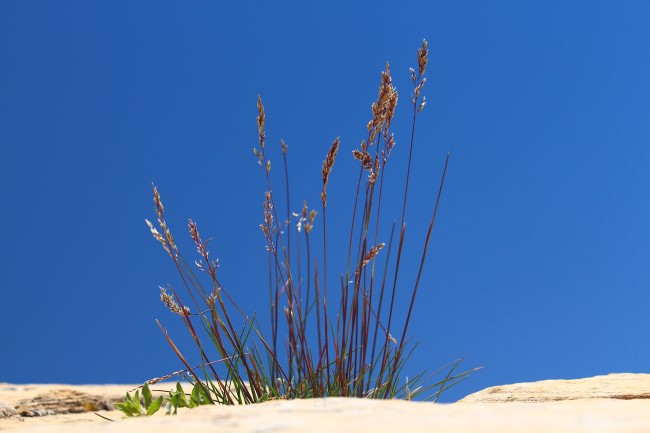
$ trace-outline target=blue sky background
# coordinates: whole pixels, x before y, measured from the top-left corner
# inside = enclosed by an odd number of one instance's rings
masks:
[[[0,289],[2,294],[0,382],[138,383],[182,367],[154,323],[158,317],[178,340],[186,336],[179,323],[160,303],[158,285],[180,285],[170,261],[143,221],[154,218],[150,182],[158,184],[174,234],[190,257],[193,249],[185,228],[188,217],[198,222],[203,237],[213,237],[212,256],[220,258],[222,282],[246,310],[264,315],[267,309],[266,259],[261,231],[264,179],[251,151],[257,140],[255,97],[261,93],[267,113],[267,144],[279,170],[281,137],[288,143],[293,207],[298,212],[305,197],[313,208],[319,204],[321,162],[335,136],[343,142],[329,188],[331,248],[345,242],[357,166],[349,154],[363,139],[384,64],[388,60],[401,98],[394,126],[397,137],[388,195],[400,198],[409,136],[411,83],[408,68],[416,65],[416,53],[423,37],[429,41],[430,59],[425,90],[428,102],[417,127],[403,284],[413,277],[446,152],[453,155],[410,333],[420,344],[407,370],[433,369],[462,356],[466,367],[486,367],[443,397],[448,402],[491,385],[556,378],[575,378],[615,372],[648,372],[650,283],[650,1],[530,1],[324,2],[317,4],[283,2],[0,1]],[[386,227],[401,216],[399,201],[383,210]],[[341,271],[330,266],[334,281]]]

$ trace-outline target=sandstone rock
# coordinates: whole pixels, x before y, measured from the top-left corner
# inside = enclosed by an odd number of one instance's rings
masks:
[[[14,417],[18,418],[20,417],[17,410],[9,405],[8,405],[4,403],[0,402],[0,419],[5,418],[9,418]]]
[[[60,389],[37,395],[35,397],[19,401],[15,409],[19,415],[26,417],[88,412],[92,412],[100,410],[112,410],[114,403],[120,400],[107,398],[99,395],[94,395],[79,391],[67,389]]]
[[[582,379],[568,380],[547,380],[536,382],[515,384],[491,387],[470,395],[460,400],[459,403],[495,403],[518,402],[547,402],[571,400],[616,399],[622,400],[643,399],[650,399],[650,374],[637,374],[623,373],[621,374],[612,374]]]

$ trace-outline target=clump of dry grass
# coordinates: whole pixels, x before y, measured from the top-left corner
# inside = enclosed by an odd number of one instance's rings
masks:
[[[411,399],[428,393],[427,399],[436,400],[441,392],[462,380],[474,370],[456,373],[460,359],[425,377],[424,373],[403,381],[401,373],[410,353],[408,330],[439,204],[449,159],[447,155],[435,205],[426,237],[416,282],[410,293],[410,303],[404,324],[396,326],[394,311],[396,296],[409,296],[397,293],[398,279],[406,229],[405,221],[416,120],[427,102],[421,93],[426,81],[425,75],[428,58],[427,44],[424,40],[418,52],[418,69],[410,69],[413,85],[412,104],[413,112],[411,136],[396,254],[392,257],[395,223],[388,242],[378,241],[385,171],[395,144],[391,124],[398,102],[398,93],[393,85],[388,63],[382,74],[377,99],[372,105],[372,118],[367,125],[367,136],[351,154],[360,164],[352,210],[347,256],[347,265],[336,291],[331,290],[328,280],[327,189],[341,142],[339,138],[333,140],[322,166],[321,212],[322,218],[322,272],[311,252],[311,232],[317,221],[317,210],[309,210],[305,200],[300,213],[291,213],[289,195],[288,145],[281,141],[285,179],[287,214],[279,218],[271,181],[271,160],[267,157],[264,104],[259,96],[257,102],[258,145],[253,151],[266,179],[261,229],[269,256],[270,336],[254,317],[246,316],[218,280],[218,260],[213,260],[195,222],[189,219],[188,228],[200,259],[193,263],[185,262],[165,221],[163,204],[155,185],[152,192],[160,231],[147,221],[154,238],[161,243],[176,266],[193,308],[183,302],[179,293],[171,287],[161,289],[161,299],[170,310],[181,318],[198,350],[202,364],[193,368],[162,326],[158,323],[170,345],[186,368],[181,372],[198,385],[210,401],[223,404],[252,403],[279,398],[300,398],[338,396]],[[220,358],[216,361],[209,356],[205,341],[217,350]],[[292,242],[292,230],[283,230],[296,217],[296,232]],[[196,268],[208,277],[208,285],[194,272]],[[239,315],[243,326],[235,326],[234,315]],[[433,381],[432,376],[444,372],[443,380]],[[298,254],[290,253],[293,244]],[[392,282],[387,281],[392,270]]]

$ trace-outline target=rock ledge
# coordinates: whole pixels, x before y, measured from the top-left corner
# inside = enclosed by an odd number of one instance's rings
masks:
[[[650,374],[641,374],[621,373],[598,376],[589,378],[569,380],[548,380],[491,387],[470,395],[460,400],[459,403],[498,403],[521,402],[551,402],[573,400],[615,399],[622,400],[650,399]]]

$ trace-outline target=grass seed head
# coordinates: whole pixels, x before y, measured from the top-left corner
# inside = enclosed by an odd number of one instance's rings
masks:
[[[359,273],[363,267],[364,267],[372,260],[376,257],[378,253],[385,245],[384,243],[381,243],[371,248],[368,252],[364,258],[364,259],[359,267],[356,272]]]
[[[333,167],[338,150],[341,138],[337,137],[332,144],[328,152],[326,159],[323,163],[322,169],[322,173],[323,187],[321,195],[321,199],[324,206],[326,205],[327,199],[326,187],[327,187],[329,176]]]
[[[199,254],[203,255],[205,251],[205,246],[202,241],[199,234],[198,228],[196,224],[193,220],[189,219],[188,222],[188,226],[191,237],[195,243]]]
[[[392,80],[390,72],[390,66],[386,62],[386,69],[382,73],[382,81],[379,88],[377,101],[370,106],[373,113],[373,119],[369,122],[367,126],[369,134],[368,145],[372,146],[375,142],[378,133],[383,130],[385,139],[387,135],[389,127],[393,117],[397,103],[398,98],[398,94],[396,90],[392,85]]]
[[[305,231],[308,235],[309,234],[313,227],[314,220],[317,214],[317,212],[316,210],[312,210],[309,214],[309,218],[307,223],[305,225]]]
[[[383,164],[385,165],[391,152],[395,145],[395,141],[394,134],[391,134],[388,138],[386,145],[385,151],[383,150],[382,149],[382,154]]]
[[[371,185],[375,183],[380,169],[380,162],[378,155],[376,155],[372,164],[368,178]]]
[[[155,230],[149,221],[145,220],[149,226],[155,238],[160,241],[167,252],[172,255],[172,249],[177,251],[177,248],[172,235],[167,226],[164,216],[164,206],[162,202],[156,186],[152,183],[154,202],[159,224],[164,234],[164,238],[160,233]]]
[[[157,230],[153,225],[148,219],[145,219],[146,224],[148,225],[152,234],[154,238],[160,242],[164,246],[166,246],[165,239]]]
[[[258,95],[257,102],[257,106],[258,112],[257,121],[259,137],[259,143],[261,148],[261,152],[265,151],[264,150],[265,142],[265,134],[264,130],[265,120],[265,116],[264,107],[262,103],[261,96]]]
[[[419,75],[421,76],[425,74],[428,61],[428,45],[426,39],[424,39],[422,43],[422,47],[418,50],[418,57]]]
[[[183,314],[183,310],[180,308],[173,295],[167,293],[166,289],[162,287],[159,287],[161,292],[160,298],[167,308],[174,313],[179,314]],[[171,286],[170,289],[171,291]]]
[[[162,218],[164,214],[164,207],[162,203],[161,199],[156,186],[152,183],[154,201],[156,212],[159,218]]]
[[[390,92],[387,104],[387,108],[386,113],[384,124],[384,140],[386,140],[388,135],[389,128],[393,118],[398,101],[398,93],[396,89],[391,86],[390,88]]]
[[[364,170],[370,170],[372,167],[372,158],[370,154],[366,151],[360,151],[356,149],[352,151],[353,155],[354,158],[360,161]]]
[[[418,110],[418,112],[422,111],[422,110],[424,107],[426,103],[426,96],[423,96],[422,102],[420,104]]]

